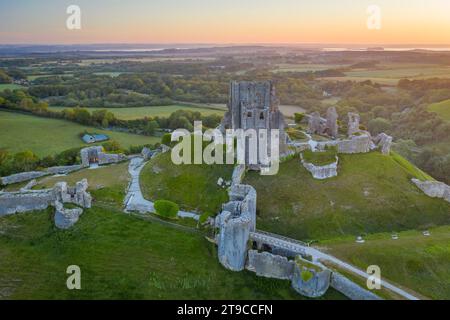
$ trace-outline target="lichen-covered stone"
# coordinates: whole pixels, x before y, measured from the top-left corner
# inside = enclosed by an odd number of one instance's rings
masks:
[[[297,256],[297,261],[294,266],[294,270],[291,282],[292,287],[299,293],[304,296],[312,298],[316,298],[324,295],[328,289],[330,285],[331,277],[331,271],[320,266],[304,260]]]
[[[83,212],[83,209],[79,208],[69,209],[64,208],[63,204],[58,201],[55,201],[55,214],[54,218],[55,226],[58,228],[63,229],[67,229],[71,227],[78,221],[80,216]]]
[[[248,258],[246,266],[247,270],[255,272],[258,276],[262,276],[270,278],[276,278],[278,279],[291,280],[294,268],[294,262],[289,260],[285,257],[280,256],[272,254],[268,252],[259,252],[255,250],[248,250]]]

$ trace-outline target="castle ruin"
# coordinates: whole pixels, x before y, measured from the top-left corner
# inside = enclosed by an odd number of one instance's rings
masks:
[[[286,125],[282,114],[279,109],[279,102],[275,93],[275,87],[271,81],[254,82],[252,81],[232,81],[230,84],[230,91],[228,108],[221,125],[222,132],[228,129],[241,129],[245,130],[254,129],[258,135],[260,129],[264,129],[268,130],[275,129],[279,130],[280,145],[279,149],[282,154],[285,150],[286,139],[285,128]],[[261,165],[261,160],[258,154],[258,165],[250,165],[249,169],[260,169]],[[245,161],[248,166],[249,163],[248,147],[246,143],[246,150]],[[270,134],[268,134],[268,146],[270,146]],[[267,154],[270,156],[270,147]]]

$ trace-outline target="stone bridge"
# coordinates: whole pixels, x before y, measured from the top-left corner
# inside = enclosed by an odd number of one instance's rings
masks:
[[[297,254],[303,255],[303,256],[307,254],[305,249],[308,245],[306,243],[279,235],[259,230],[254,231],[256,232],[250,232],[250,239],[256,243],[258,247],[262,247],[264,245],[281,249],[284,249]]]
[[[303,242],[268,232],[257,230],[254,232],[250,232],[250,239],[260,245],[267,245],[273,248],[274,247],[281,249],[287,250],[291,252],[305,256],[311,256],[314,262],[328,261],[338,266],[343,269],[355,274],[367,280],[369,278],[369,274],[333,256],[309,246]],[[384,287],[409,300],[418,300],[418,298],[412,294],[382,279],[380,284]]]

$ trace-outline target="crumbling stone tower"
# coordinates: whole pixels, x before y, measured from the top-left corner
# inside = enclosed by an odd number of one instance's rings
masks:
[[[259,82],[247,81],[232,81],[230,84],[230,92],[229,97],[228,110],[222,122],[222,130],[229,129],[255,129],[257,133],[261,129],[280,129],[280,153],[284,153],[286,141],[285,124],[283,115],[279,110],[279,102],[275,93],[275,88],[272,81],[263,81]]]

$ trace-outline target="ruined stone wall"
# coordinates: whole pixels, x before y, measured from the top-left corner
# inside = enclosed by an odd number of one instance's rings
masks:
[[[42,171],[32,171],[19,173],[4,177],[0,178],[0,185],[6,185],[23,182],[34,179],[42,177],[47,175],[62,174],[66,174],[80,169],[83,167],[80,165],[73,165],[69,166],[59,166],[51,167],[47,168]]]
[[[0,192],[0,216],[24,212],[28,211],[41,210],[45,209],[52,205],[54,205],[56,200],[62,203],[72,203],[85,208],[90,208],[91,206],[92,197],[87,191],[88,184],[86,179],[85,179],[77,183],[75,187],[69,188],[65,182],[56,183],[54,188],[41,190],[28,190],[24,189],[16,192]]]
[[[248,258],[246,266],[247,270],[254,272],[259,276],[279,279],[290,280],[292,277],[294,269],[294,262],[290,261],[286,258],[278,255],[274,255],[268,252],[259,252],[255,250],[248,250]]]
[[[336,146],[338,153],[349,154],[366,153],[370,152],[374,145],[369,134],[363,134],[361,135],[357,135],[353,136],[349,139],[330,141],[318,142],[317,147],[320,150],[325,150],[326,146]]]
[[[302,162],[303,166],[312,174],[315,179],[319,179],[321,180],[337,176],[338,159],[336,156],[336,162],[327,165],[321,166],[317,166],[311,163],[305,162],[303,159]]]
[[[35,191],[31,190],[16,192],[0,192],[0,216],[7,215],[29,211],[38,210],[43,210],[47,208],[52,204],[55,199],[54,193],[52,189],[47,189]]]
[[[336,272],[333,272],[331,278],[331,287],[340,292],[352,300],[381,300],[381,298],[375,294],[363,288],[340,274]]]
[[[59,201],[55,201],[55,214],[54,219],[56,227],[62,229],[68,229],[74,225],[79,219],[80,215],[83,213],[83,209],[79,208],[69,209],[64,208],[63,204]]]
[[[97,159],[99,165],[104,165],[106,164],[117,163],[128,159],[124,154],[115,154],[105,153],[103,147],[99,146],[93,146],[91,147],[84,148],[80,151],[80,155],[83,167],[88,167],[90,164],[90,156]]]
[[[43,171],[31,171],[29,172],[25,172],[19,173],[4,177],[1,178],[0,183],[2,185],[6,185],[23,182],[26,181],[45,176],[45,175],[49,175],[50,173]]]
[[[232,185],[239,184],[241,183],[244,177],[246,168],[244,164],[242,164],[235,166],[235,167],[232,174]]]
[[[249,242],[250,232],[255,230],[256,220],[256,192],[253,187],[246,185],[233,185],[229,193],[230,201],[223,205],[223,210],[216,218],[215,225],[219,230],[216,240],[218,247],[218,255],[220,263],[229,270],[240,271],[244,269],[247,256]]]
[[[308,261],[304,259],[297,255],[294,267],[291,283],[292,287],[299,293],[304,296],[312,298],[316,298],[324,295],[327,291],[330,285],[331,277],[332,272],[329,269],[317,264]],[[304,277],[303,273],[307,273],[310,277]]]
[[[50,174],[66,174],[82,169],[82,165],[72,165],[68,166],[60,166],[50,167],[44,170]]]
[[[417,179],[412,179],[412,182],[421,190],[427,195],[434,198],[441,198],[447,201],[448,202],[450,202],[450,186],[449,186],[442,182],[436,181],[421,181]]]

